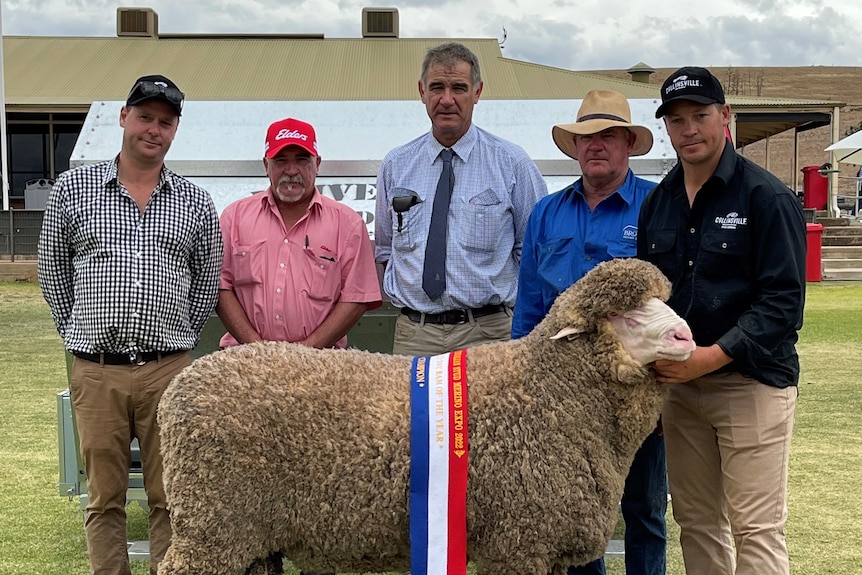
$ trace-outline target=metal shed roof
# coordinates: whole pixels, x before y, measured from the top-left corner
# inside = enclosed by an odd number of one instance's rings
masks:
[[[6,103],[18,105],[77,104],[89,105],[92,101],[124,98],[135,77],[157,71],[172,78],[192,100],[416,100],[421,61],[427,49],[446,40],[436,39],[357,39],[201,38],[15,37],[4,37],[4,50],[7,74]],[[495,39],[458,39],[477,54],[485,84],[483,99],[523,99],[578,98],[593,89],[617,89],[632,97],[653,97],[658,90],[652,86],[505,59]]]
[[[383,38],[333,38],[266,35],[165,35],[158,37],[69,37],[7,36],[3,38],[6,76],[6,98],[8,111],[41,111],[84,110],[94,101],[123,99],[137,76],[157,72],[169,76],[184,90],[189,100],[218,101],[327,101],[418,100],[417,86],[420,64],[427,48],[445,41],[461,41],[478,55],[485,84],[482,100],[579,99],[593,89],[614,89],[631,98],[657,98],[659,86],[540,65],[504,58],[497,39]],[[737,118],[736,145],[744,145],[791,128],[810,128],[830,123],[832,110],[845,104],[841,102],[729,96]]]

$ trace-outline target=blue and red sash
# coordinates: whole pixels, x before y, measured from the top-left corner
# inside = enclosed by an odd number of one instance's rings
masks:
[[[414,358],[411,373],[411,454],[409,511],[410,515],[411,575],[466,575],[466,499],[468,464],[467,373],[467,353],[465,349],[447,354]]]

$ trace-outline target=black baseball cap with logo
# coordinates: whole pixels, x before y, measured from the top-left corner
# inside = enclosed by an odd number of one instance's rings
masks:
[[[181,115],[184,99],[184,95],[173,81],[162,75],[147,75],[137,79],[132,88],[127,98],[126,106],[132,106],[150,99],[162,99],[171,105],[176,111],[178,116]]]
[[[686,100],[704,104],[725,104],[725,98],[723,88],[717,78],[705,68],[697,67],[682,67],[669,76],[661,86],[661,93],[662,103],[656,111],[655,118],[661,118],[667,114],[670,103],[679,100]]]

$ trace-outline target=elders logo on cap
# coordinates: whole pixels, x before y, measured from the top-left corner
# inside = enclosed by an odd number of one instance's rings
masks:
[[[662,85],[661,90],[662,103],[656,112],[656,118],[660,118],[667,114],[671,103],[678,100],[687,100],[702,104],[725,104],[725,99],[723,89],[718,79],[705,68],[693,67],[684,67],[669,76]]]
[[[310,124],[293,118],[286,118],[270,125],[267,131],[265,146],[265,157],[272,158],[286,146],[295,145],[304,149],[314,156],[318,156],[316,137],[314,129]]]

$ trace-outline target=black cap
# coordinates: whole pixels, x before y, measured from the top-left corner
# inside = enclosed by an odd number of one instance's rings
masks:
[[[127,98],[126,106],[133,106],[150,99],[160,99],[165,101],[171,105],[176,111],[178,116],[181,115],[184,98],[184,94],[179,89],[176,84],[164,75],[152,75],[142,76],[136,80]]]
[[[662,118],[668,111],[669,104],[674,101],[681,100],[686,100],[704,104],[725,104],[724,91],[718,79],[705,68],[697,67],[682,67],[668,77],[662,85],[661,90],[662,103],[656,111],[655,118]]]

